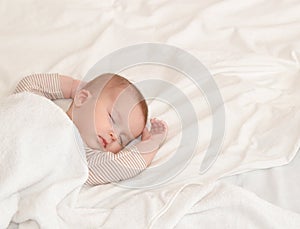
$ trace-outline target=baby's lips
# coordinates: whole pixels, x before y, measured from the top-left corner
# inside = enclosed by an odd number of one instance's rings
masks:
[[[98,136],[101,141],[103,147],[106,148],[107,144],[107,142],[104,138],[99,135]]]

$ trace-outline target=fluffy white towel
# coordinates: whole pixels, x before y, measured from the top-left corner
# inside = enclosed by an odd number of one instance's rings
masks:
[[[0,120],[1,124],[0,135],[1,140],[0,151],[0,228],[6,228],[11,221],[18,223],[32,224],[37,224],[42,228],[57,228],[63,223],[61,218],[59,217],[57,209],[62,206],[73,208],[76,202],[79,190],[87,178],[88,170],[81,138],[78,131],[75,126],[62,109],[46,98],[26,92],[3,98],[0,102]]]

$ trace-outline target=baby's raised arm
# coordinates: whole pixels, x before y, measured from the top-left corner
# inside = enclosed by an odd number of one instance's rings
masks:
[[[151,127],[150,132],[145,126],[145,128],[142,134],[142,141],[137,144],[136,146],[142,156],[146,162],[146,163],[148,167],[151,163],[158,150],[164,141],[167,135],[168,128],[166,123],[164,121],[154,118],[150,120],[151,124]]]
[[[26,91],[34,93],[45,97],[51,100],[58,99],[67,99],[74,98],[75,93],[77,88],[81,81],[72,78],[68,76],[60,75],[57,73],[42,73],[38,74],[32,74],[25,77],[19,81],[13,93],[18,93]]]

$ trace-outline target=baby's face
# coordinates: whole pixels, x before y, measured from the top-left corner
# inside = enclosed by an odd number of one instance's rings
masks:
[[[125,88],[125,89],[109,87],[110,88],[104,88],[100,95],[96,104],[95,111],[95,129],[100,147],[104,151],[109,151],[115,153],[119,152],[123,148],[131,141],[139,136],[142,132],[145,126],[144,118],[141,106],[137,104],[137,100],[133,98],[131,88]]]
[[[135,93],[132,87],[118,86],[113,81],[108,83],[109,78],[100,78],[103,79],[102,87],[97,88],[100,94],[92,95],[88,90],[84,89],[80,90],[76,95],[72,104],[67,113],[77,127],[84,142],[91,148],[96,150],[109,151],[114,153],[118,152],[132,140],[138,137],[142,132],[145,126],[145,118],[141,106],[136,98]]]

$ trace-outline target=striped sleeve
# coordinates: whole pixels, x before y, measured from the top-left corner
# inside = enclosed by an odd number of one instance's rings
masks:
[[[63,99],[64,97],[61,88],[59,74],[57,73],[42,73],[40,74],[35,74],[29,75],[23,78],[17,85],[13,93],[15,94],[18,93],[26,91],[35,93],[36,94],[40,95],[52,100],[59,99]]]
[[[92,185],[96,185],[110,183],[128,179],[137,175],[141,172],[146,169],[147,165],[144,159],[140,153],[134,145],[124,149],[116,154],[109,152],[104,152],[96,150],[90,149],[85,145],[86,152],[89,170],[89,176],[86,184]]]

